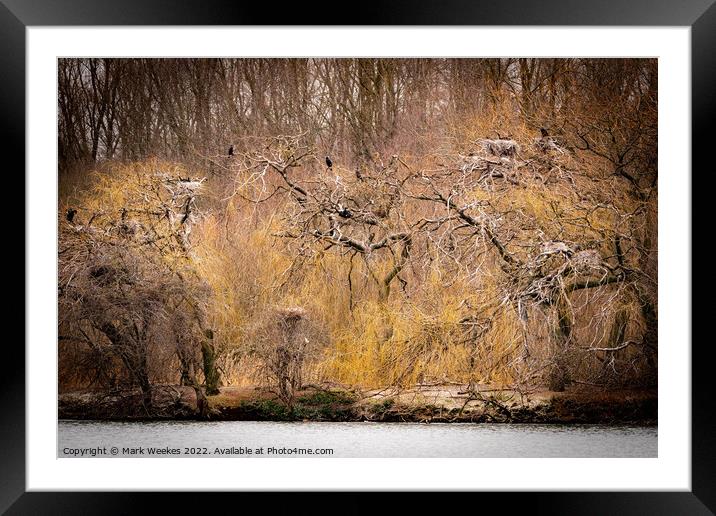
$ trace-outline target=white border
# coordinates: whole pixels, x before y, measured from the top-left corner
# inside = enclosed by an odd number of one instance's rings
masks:
[[[690,490],[690,132],[690,28],[355,28],[343,29],[295,28],[30,28],[27,33],[27,259],[27,490],[81,490],[383,489],[576,490]],[[659,60],[659,250],[659,315],[659,454],[657,459],[276,459],[266,460],[186,458],[180,469],[173,459],[56,459],[56,190],[56,60],[57,56],[103,56],[519,56],[657,56]],[[185,471],[202,471],[188,476]]]

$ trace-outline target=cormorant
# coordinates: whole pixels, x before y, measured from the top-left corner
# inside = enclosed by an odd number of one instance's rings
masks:
[[[234,147],[235,146],[231,145],[228,150],[228,156],[230,156],[230,157],[234,155]]]
[[[329,169],[332,168],[333,161],[332,163],[332,161],[327,155],[325,161],[327,166]]]
[[[71,208],[67,210],[66,217],[69,222],[72,223],[74,217],[77,212],[77,210],[73,208]]]
[[[340,217],[345,218],[350,218],[352,217],[352,213],[346,208],[345,208],[339,204],[337,212]]]
[[[544,128],[542,128],[540,129],[542,138],[547,138],[549,135],[548,131]]]

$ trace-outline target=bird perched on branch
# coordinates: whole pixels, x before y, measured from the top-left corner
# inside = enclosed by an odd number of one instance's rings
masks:
[[[350,218],[353,216],[351,212],[340,204],[337,205],[337,210],[336,210],[339,216],[343,218]]]
[[[332,160],[327,156],[326,155],[325,161],[328,168],[331,169],[333,164]]]
[[[235,146],[231,145],[228,150],[228,156],[230,157],[234,155],[234,147]]]

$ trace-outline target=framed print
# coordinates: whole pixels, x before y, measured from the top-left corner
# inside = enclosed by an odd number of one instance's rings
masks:
[[[549,505],[555,512],[711,513],[713,464],[706,349],[691,339],[691,169],[706,153],[713,110],[715,6],[696,1],[660,7],[603,2],[493,5],[463,2],[404,4],[362,10],[346,25],[328,18],[329,7],[315,6],[316,17],[293,7],[275,14],[269,6],[190,2],[178,8],[161,3],[3,2],[5,155],[17,155],[25,137],[26,349],[8,346],[12,366],[4,393],[2,509],[12,514],[79,511],[126,512],[137,491],[422,491],[521,492],[514,500]],[[203,507],[204,496],[171,493],[184,509]]]

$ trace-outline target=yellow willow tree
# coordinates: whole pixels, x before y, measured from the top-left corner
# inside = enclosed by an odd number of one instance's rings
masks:
[[[512,378],[527,381],[540,379],[556,390],[562,390],[572,380],[606,382],[610,367],[617,380],[630,376],[648,378],[653,372],[654,350],[642,336],[646,320],[631,317],[641,301],[632,294],[640,263],[616,249],[614,243],[631,238],[623,229],[632,215],[633,203],[612,176],[600,177],[593,162],[564,149],[547,135],[519,142],[511,139],[481,139],[466,143],[457,151],[447,146],[441,153],[407,162],[395,155],[385,166],[357,169],[342,166],[338,158],[328,167],[300,137],[279,137],[257,145],[260,150],[241,155],[235,195],[257,204],[274,203],[283,220],[274,235],[289,242],[289,252],[297,263],[316,253],[334,253],[350,263],[347,280],[351,305],[353,260],[361,260],[372,282],[380,313],[379,344],[390,342],[393,335],[388,302],[393,284],[400,284],[403,297],[409,296],[407,269],[413,282],[426,281],[437,262],[442,278],[438,291],[457,292],[455,281],[473,283],[476,292],[490,292],[477,301],[467,294],[459,305],[462,314],[445,335],[461,333],[464,338],[449,337],[449,341],[471,341],[475,351],[469,356],[487,356],[478,349],[506,337],[505,328],[494,327],[495,320],[508,325],[512,312],[523,336],[519,351],[512,336],[497,353],[502,367],[513,371]]]
[[[403,281],[400,276],[411,255],[414,233],[417,229],[413,221],[409,220],[402,185],[410,175],[401,176],[399,156],[393,156],[387,165],[380,166],[375,170],[353,170],[342,166],[340,162],[328,164],[316,156],[315,150],[301,140],[300,135],[271,138],[257,146],[260,150],[248,152],[241,155],[237,179],[238,188],[233,194],[252,203],[267,203],[281,196],[288,199],[282,215],[282,227],[273,235],[289,242],[291,253],[298,264],[316,252],[333,252],[345,258],[351,265],[348,274],[349,297],[352,310],[352,276],[354,260],[361,260],[374,285],[378,304],[384,313],[394,283]],[[391,337],[392,329],[385,317],[379,341],[386,341]]]
[[[483,141],[472,142],[471,152],[458,153],[443,159],[441,167],[421,172],[421,182],[407,196],[436,204],[445,214],[455,218],[448,230],[460,241],[471,242],[469,247],[445,249],[468,263],[481,255],[489,255],[492,273],[499,279],[501,293],[497,300],[499,310],[513,310],[524,329],[522,351],[514,356],[514,363],[523,363],[523,375],[527,380],[536,372],[554,390],[562,390],[582,373],[586,362],[598,360],[603,366],[586,368],[590,375],[585,381],[603,381],[608,366],[620,377],[633,373],[644,381],[652,381],[655,373],[655,348],[650,340],[649,317],[637,315],[627,329],[628,319],[644,309],[642,298],[633,294],[643,272],[639,254],[633,249],[626,254],[620,242],[633,241],[628,222],[638,214],[638,206],[613,175],[601,175],[597,163],[574,155],[544,135],[522,143],[518,152],[504,150],[514,145],[510,140],[501,140],[501,146],[485,146]],[[543,349],[546,342],[550,344],[537,360],[531,360],[539,344]],[[618,360],[621,372],[614,367]]]

